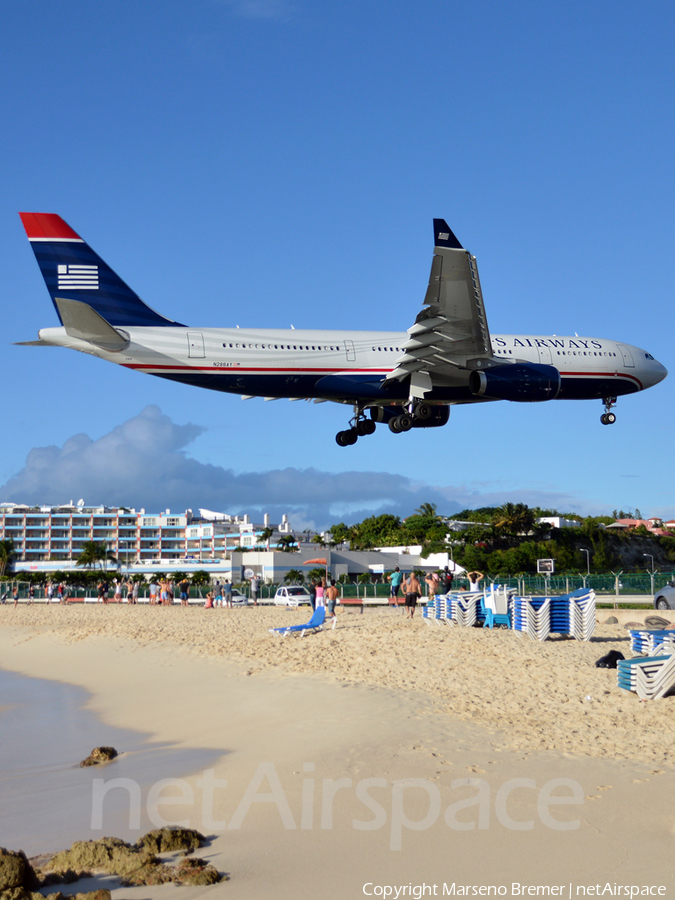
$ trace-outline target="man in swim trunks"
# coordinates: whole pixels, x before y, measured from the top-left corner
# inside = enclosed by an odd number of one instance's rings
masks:
[[[407,579],[403,581],[403,587],[405,595],[405,605],[408,612],[407,618],[413,618],[418,599],[420,598],[422,591],[420,583],[414,572]]]
[[[330,586],[326,588],[325,593],[327,611],[332,619],[332,628],[334,629],[336,625],[336,614],[335,609],[338,596],[338,591],[335,580],[331,580]]]

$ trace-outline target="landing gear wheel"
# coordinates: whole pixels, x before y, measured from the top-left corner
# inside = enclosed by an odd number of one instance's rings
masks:
[[[421,403],[417,405],[414,411],[414,418],[420,421],[425,421],[429,419],[432,415],[433,410],[430,404],[425,403]]]
[[[356,443],[358,435],[355,429],[349,429],[349,430],[337,432],[336,441],[339,446],[348,446]]]
[[[610,425],[615,423],[616,419],[616,415],[610,412],[602,415],[600,419],[603,425]]]
[[[388,424],[390,431],[396,434],[400,433],[400,430],[398,422],[399,417],[393,417]]]
[[[404,413],[396,417],[398,432],[406,432],[410,430],[413,426],[413,420],[411,416],[406,413]]]
[[[376,424],[373,420],[363,419],[358,421],[355,427],[358,436],[364,436],[369,435],[374,433],[376,429]]]

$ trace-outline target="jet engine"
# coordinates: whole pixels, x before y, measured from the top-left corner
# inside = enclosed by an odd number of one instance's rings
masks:
[[[498,366],[482,371],[474,370],[469,377],[469,389],[474,396],[489,399],[522,402],[540,402],[555,399],[560,391],[561,379],[558,369],[550,365],[530,363],[516,363]]]

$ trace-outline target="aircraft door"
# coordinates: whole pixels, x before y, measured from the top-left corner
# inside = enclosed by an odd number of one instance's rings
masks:
[[[188,358],[205,358],[205,351],[203,335],[202,333],[192,332],[187,332],[188,348]]]
[[[346,354],[347,361],[356,361],[356,356],[354,344],[352,340],[346,339],[344,342],[345,346]]]
[[[553,365],[551,352],[550,347],[538,344],[539,362],[540,364]]]
[[[623,359],[624,367],[634,367],[634,361],[632,355],[630,351],[626,346],[621,344],[617,344],[617,348],[620,352]]]

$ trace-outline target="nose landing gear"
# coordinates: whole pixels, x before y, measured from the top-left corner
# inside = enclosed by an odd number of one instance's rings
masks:
[[[600,420],[603,425],[610,425],[615,423],[616,419],[616,415],[610,411],[617,401],[617,397],[605,397],[603,401],[605,412],[601,415]]]

